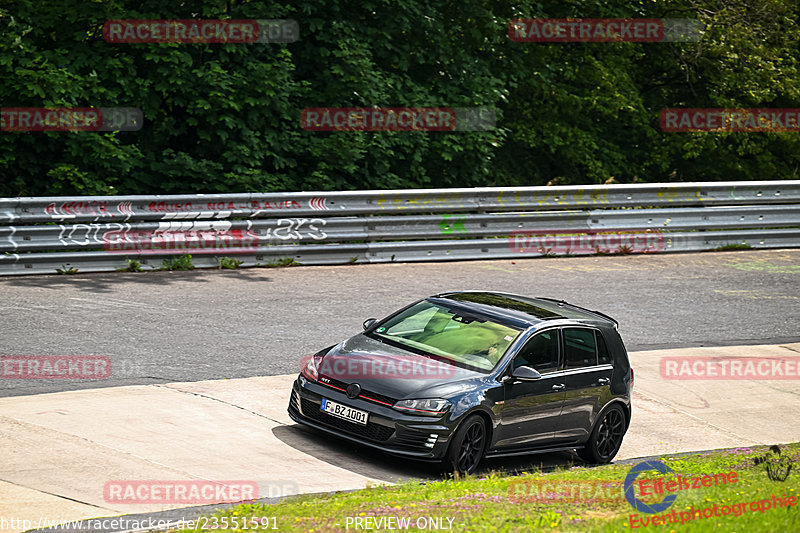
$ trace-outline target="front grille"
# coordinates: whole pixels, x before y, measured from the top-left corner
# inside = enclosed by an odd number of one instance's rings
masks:
[[[367,401],[376,400],[378,401],[373,403],[387,404],[393,406],[397,401],[397,399],[371,391],[364,389],[363,388],[359,397]],[[328,381],[329,382],[319,381],[320,384],[339,390],[346,390],[349,383],[325,376]]]
[[[380,442],[387,441],[394,431],[393,428],[370,422],[365,426],[334,417],[321,411],[320,405],[304,398],[301,398],[302,413],[307,417],[325,425],[341,430],[349,434],[356,435],[371,440]]]
[[[377,400],[379,403],[388,404],[392,407],[397,401],[397,400],[388,396],[380,394],[370,391],[366,390],[362,390],[360,397],[368,401],[373,400]]]
[[[332,378],[328,378],[326,375],[325,378],[330,382],[328,383],[322,383],[327,385],[329,384],[335,387],[341,388],[342,389],[346,389],[348,385],[348,383]]]

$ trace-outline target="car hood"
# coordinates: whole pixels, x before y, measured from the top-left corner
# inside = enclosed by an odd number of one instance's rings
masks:
[[[386,396],[396,400],[410,398],[448,398],[472,387],[471,382],[486,380],[488,375],[408,351],[359,334],[333,347],[319,362],[318,367],[320,379],[342,384],[358,383],[363,390]]]

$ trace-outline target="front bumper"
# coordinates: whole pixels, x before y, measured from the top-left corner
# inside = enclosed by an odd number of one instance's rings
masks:
[[[340,391],[317,382],[312,382],[300,376],[294,382],[287,412],[294,421],[354,442],[377,449],[390,454],[422,460],[436,460],[445,456],[449,442],[451,430],[443,418],[436,418],[406,415],[389,407],[360,398],[350,399]],[[369,413],[368,424],[364,426],[338,418],[321,411],[321,403],[322,397]]]

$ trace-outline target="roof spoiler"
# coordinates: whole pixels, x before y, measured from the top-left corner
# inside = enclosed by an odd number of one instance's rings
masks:
[[[592,310],[575,305],[569,303],[564,300],[559,300],[554,298],[544,297],[537,297],[537,299],[545,300],[554,302],[559,304],[568,305],[571,307],[587,312],[591,313],[606,319],[610,321],[614,324],[615,329],[618,329],[619,324],[617,320],[604,313],[598,311]]]

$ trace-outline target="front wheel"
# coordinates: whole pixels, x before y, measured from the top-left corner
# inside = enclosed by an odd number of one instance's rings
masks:
[[[486,426],[484,421],[479,415],[472,415],[461,424],[455,433],[442,466],[449,471],[457,471],[462,474],[471,474],[476,470],[484,454],[486,446]]]
[[[585,448],[577,450],[578,455],[586,462],[597,464],[609,463],[616,455],[621,445],[625,431],[625,415],[623,411],[619,406],[615,405],[608,409],[604,414],[600,422],[596,424],[586,444]]]

